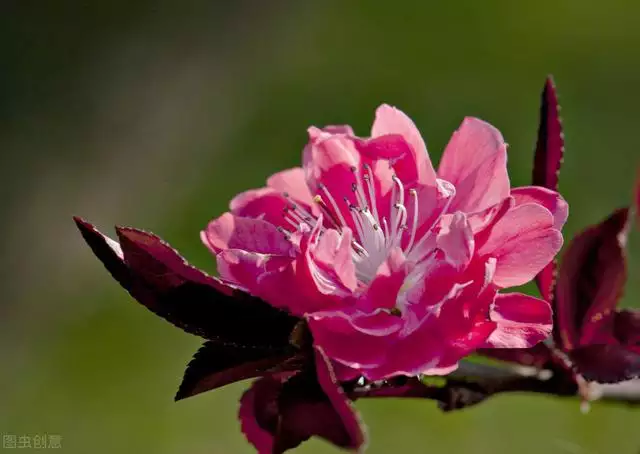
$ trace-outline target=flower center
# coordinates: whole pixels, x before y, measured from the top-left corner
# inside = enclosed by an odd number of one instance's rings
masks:
[[[392,249],[399,247],[408,259],[418,259],[427,251],[424,247],[433,225],[426,229],[422,237],[417,239],[419,224],[419,203],[418,192],[414,189],[405,190],[405,186],[396,175],[392,176],[392,186],[389,202],[388,216],[382,216],[376,201],[382,199],[376,197],[373,173],[371,166],[364,164],[364,175],[355,167],[350,168],[355,178],[351,185],[351,197],[344,195],[340,205],[324,184],[318,184],[318,192],[313,200],[320,210],[330,227],[340,232],[348,225],[345,215],[351,216],[352,224],[355,228],[352,244],[352,255],[356,268],[356,275],[361,282],[368,283],[375,277],[377,269],[385,260]],[[285,207],[283,214],[284,220],[298,231],[303,224],[311,228],[316,226],[318,219],[302,207],[292,202]],[[411,219],[407,210],[411,209]],[[290,198],[285,192],[284,197]],[[437,217],[432,224],[437,223]]]

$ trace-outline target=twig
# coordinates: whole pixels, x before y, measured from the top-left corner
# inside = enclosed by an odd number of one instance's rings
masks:
[[[388,381],[372,383],[353,387],[348,393],[352,399],[367,397],[425,398],[437,401],[443,410],[448,411],[474,405],[496,394],[509,392],[542,394],[565,397],[578,397],[584,400],[599,400],[617,402],[632,405],[640,405],[640,379],[616,384],[604,384],[590,383],[585,386],[578,383],[566,374],[532,368],[516,367],[506,367],[489,364],[462,362],[456,371],[443,378],[444,384],[434,385],[421,381],[418,377],[408,378],[395,378]]]

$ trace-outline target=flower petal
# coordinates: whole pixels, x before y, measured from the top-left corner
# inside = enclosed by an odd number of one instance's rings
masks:
[[[202,241],[215,254],[228,249],[239,249],[257,253],[287,256],[292,254],[292,244],[277,227],[267,221],[236,216],[231,213],[226,213],[210,222],[205,230],[201,234]]]
[[[424,140],[412,120],[397,108],[384,104],[376,109],[376,117],[372,127],[371,137],[376,138],[388,135],[400,135],[410,147],[409,152],[404,154],[402,158],[394,164],[394,168],[399,178],[404,182],[410,185],[417,182],[431,186],[435,184],[436,175],[430,160]]]
[[[500,132],[489,124],[475,118],[466,117],[459,129],[453,135],[443,154],[438,171],[439,177],[452,183],[456,188],[456,196],[450,207],[450,211],[477,212],[496,204],[509,196],[510,186],[506,165],[507,158],[506,151],[506,145]]]
[[[309,265],[319,290],[324,293],[334,294],[343,292],[346,297],[357,288],[356,270],[352,257],[352,234],[350,228],[344,228],[341,234],[333,229],[326,230],[309,248],[308,253]],[[315,230],[319,228],[319,223]]]
[[[487,343],[491,346],[499,348],[529,348],[550,336],[552,328],[552,312],[550,304],[543,300],[519,293],[510,293],[497,296],[490,314],[491,320],[497,323],[496,330],[487,338]]]
[[[515,188],[511,192],[511,196],[515,198],[516,205],[523,205],[529,203],[536,203],[545,207],[551,212],[554,218],[554,227],[558,230],[562,229],[568,217],[568,205],[561,195],[552,190],[535,186]],[[553,288],[555,284],[556,262],[555,257],[536,277],[536,282],[543,298],[548,301],[552,301]]]
[[[285,193],[296,201],[301,202],[309,206],[313,206],[312,195],[307,186],[303,168],[299,167],[293,168],[276,173],[267,179],[267,186],[281,193]]]
[[[550,211],[554,219],[554,227],[558,230],[562,229],[568,217],[569,208],[567,203],[560,194],[552,190],[536,186],[528,186],[516,188],[511,190],[511,196],[514,197],[516,206],[523,205],[530,203],[535,203],[541,205]]]
[[[360,369],[367,376],[367,369],[374,368],[380,365],[384,359],[390,345],[401,326],[401,319],[388,313],[379,311],[369,314],[356,311],[345,310],[341,311],[329,311],[312,313],[307,316],[309,327],[313,335],[315,345],[320,346],[330,358],[352,368]]]
[[[412,149],[401,134],[387,134],[367,139],[355,139],[354,144],[359,152],[372,160],[377,160],[382,159],[394,162],[403,158],[412,152]]]
[[[281,193],[272,188],[267,188],[254,189],[243,192],[234,197],[229,204],[230,210],[233,215],[240,217],[257,219],[265,221],[277,226],[285,224],[284,214],[286,209],[290,203]]]
[[[356,172],[361,166],[361,160],[352,139],[340,134],[336,135],[317,128],[309,128],[310,141],[304,149],[304,168],[307,184],[312,194],[320,196],[338,223],[349,227],[352,231],[356,231],[354,223],[349,210],[349,203],[357,203],[353,198],[352,184],[356,181]]]
[[[553,228],[553,217],[548,210],[539,205],[533,204],[526,204],[511,209],[493,225],[486,241],[477,246],[479,256],[495,257],[497,261],[494,282],[497,286],[504,288],[525,284],[534,278],[536,274],[550,262],[562,246],[562,236],[560,232]]]
[[[457,269],[462,270],[469,264],[474,251],[474,240],[473,233],[464,213],[460,212],[450,215],[446,215],[442,217],[441,228],[438,233],[436,242],[439,249],[444,252],[445,259]]]
[[[399,292],[410,270],[410,268],[400,248],[395,248],[390,251],[388,256],[379,267],[374,278],[369,285],[363,299],[368,308],[372,310],[383,308],[391,309],[395,307]]]
[[[217,256],[218,269],[221,276],[245,289],[249,293],[268,302],[275,307],[285,309],[297,316],[302,316],[308,312],[321,310],[327,305],[337,305],[338,301],[329,295],[324,295],[319,291],[302,258],[295,259],[287,257],[258,254],[240,250],[228,249]]]

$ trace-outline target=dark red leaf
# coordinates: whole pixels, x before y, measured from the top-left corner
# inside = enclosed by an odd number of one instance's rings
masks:
[[[559,172],[562,162],[564,150],[564,139],[559,112],[559,105],[553,79],[549,76],[546,81],[542,96],[541,102],[538,135],[535,154],[532,180],[532,184],[554,190],[558,189]],[[554,260],[541,271],[536,278],[536,282],[543,298],[551,302],[557,264]]]
[[[623,310],[615,313],[614,328],[614,337],[622,344],[630,346],[640,346],[640,311],[628,310]]]
[[[127,290],[131,292],[132,282],[132,277],[131,272],[124,262],[121,248],[118,243],[112,240],[101,233],[91,224],[78,217],[73,217],[74,220],[84,239],[94,253],[113,277]]]
[[[620,345],[604,345],[590,345],[578,348],[570,352],[570,357],[577,372],[581,374],[585,379],[602,383],[614,383],[640,377],[640,349],[636,349]]]
[[[604,221],[583,231],[574,238],[565,253],[555,292],[555,305],[556,325],[554,331],[556,342],[563,350],[567,351],[591,342],[603,328],[610,314],[614,311],[626,280],[626,266],[623,247],[628,218],[628,209],[622,209],[615,212]]]
[[[261,454],[270,454],[274,452],[274,441],[280,426],[280,410],[278,404],[278,399],[283,387],[283,383],[293,374],[280,374],[268,375],[255,381],[252,385],[241,397],[238,417],[241,424],[241,428],[247,439],[256,449]]]
[[[335,380],[330,364],[321,352],[317,352],[316,367],[311,366],[296,374],[274,374],[260,379],[242,396],[239,414],[243,432],[260,453],[270,453],[279,454],[296,447],[313,436],[321,437],[342,448],[354,450],[361,448],[364,443],[364,435],[358,418],[345,395]]]
[[[111,273],[132,296],[150,310],[185,331],[226,345],[252,347],[278,350],[289,346],[289,337],[299,319],[273,307],[261,300],[225,284],[188,264],[177,252],[155,235],[130,228],[118,228],[120,245],[104,236],[91,225],[81,220],[75,220],[83,235],[94,252]]]
[[[207,341],[198,351],[188,366],[181,384],[175,397],[176,401],[238,381],[263,375],[268,372],[295,370],[300,367],[300,361],[294,361],[297,350],[292,347],[286,347],[278,351],[267,349],[244,347],[238,347],[220,344],[216,342]]]

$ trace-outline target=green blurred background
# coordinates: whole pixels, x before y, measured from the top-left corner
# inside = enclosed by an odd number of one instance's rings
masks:
[[[366,135],[376,106],[384,101],[400,107],[413,118],[427,139],[434,161],[465,114],[478,116],[498,126],[510,144],[509,164],[513,185],[528,185],[538,116],[539,93],[547,73],[554,73],[562,101],[567,147],[560,188],[572,207],[567,236],[627,203],[639,158],[638,101],[640,94],[640,3],[633,1],[560,0],[467,2],[137,1],[2,1],[0,5],[0,172],[2,245],[0,323],[0,431],[4,434],[60,434],[65,453],[252,453],[236,422],[237,400],[248,383],[242,383],[175,404],[172,400],[186,364],[200,342],[140,308],[109,276],[82,241],[70,218],[80,214],[107,231],[116,223],[148,229],[164,237],[195,264],[212,271],[214,261],[197,236],[208,220],[225,210],[228,199],[243,189],[260,186],[271,172],[298,164],[307,126],[350,122],[361,135]],[[588,415],[580,414],[578,401],[526,396],[503,396],[463,412],[443,415],[428,401],[367,401],[356,404],[370,428],[369,453],[637,453],[640,448],[640,412],[621,406],[596,404]],[[640,295],[640,235],[634,236],[630,248],[631,274],[624,305],[636,304]],[[322,441],[311,441],[298,450],[303,453],[336,452]]]

